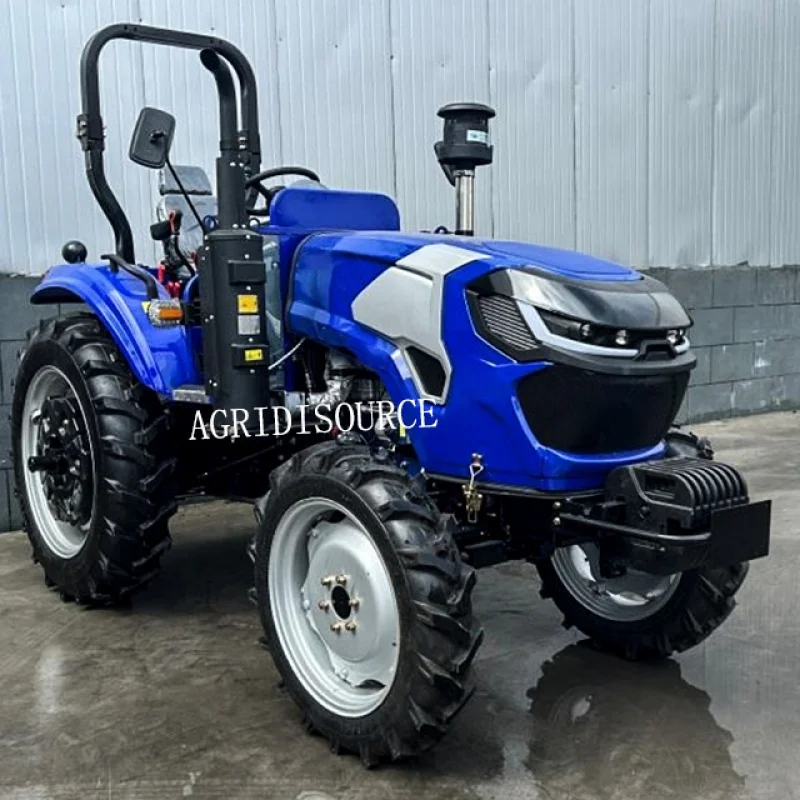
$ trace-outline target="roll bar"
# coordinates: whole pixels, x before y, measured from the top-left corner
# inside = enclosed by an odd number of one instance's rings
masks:
[[[220,117],[221,150],[237,150],[248,175],[258,173],[260,166],[260,143],[256,81],[251,65],[242,52],[230,43],[217,37],[140,25],[123,23],[108,26],[95,33],[85,44],[80,64],[82,112],[77,119],[77,136],[84,151],[87,177],[93,193],[114,231],[116,254],[126,262],[133,263],[135,258],[132,233],[129,222],[105,176],[103,156],[105,134],[100,108],[98,69],[99,56],[104,46],[116,38],[211,52],[201,55],[204,66],[214,74],[220,99]],[[241,102],[240,126],[235,143],[231,140],[236,126],[235,99],[230,97],[231,82],[225,78],[226,68],[216,57],[220,57],[229,63],[238,77]],[[219,196],[220,216],[227,202],[239,203],[238,199]],[[234,111],[232,126],[230,110]]]

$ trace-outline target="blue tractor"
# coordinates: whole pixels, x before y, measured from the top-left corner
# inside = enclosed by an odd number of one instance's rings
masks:
[[[20,360],[13,403],[14,465],[24,524],[47,584],[79,604],[114,604],[154,576],[170,543],[168,521],[180,500],[196,493],[255,501],[254,591],[269,650],[308,727],[326,735],[333,749],[358,753],[366,765],[416,754],[438,741],[471,693],[470,669],[484,635],[470,603],[478,567],[524,558],[539,569],[542,591],[596,646],[630,659],[660,659],[700,643],[728,617],[751,560],[768,553],[770,502],[750,502],[745,481],[734,467],[713,460],[709,442],[672,427],[695,362],[687,336],[691,318],[661,283],[629,268],[577,253],[472,236],[475,167],[492,162],[488,128],[493,109],[477,104],[446,105],[436,156],[457,194],[455,231],[402,233],[396,204],[385,195],[327,189],[308,168],[261,169],[256,83],[250,64],[237,48],[216,37],[120,23],[91,37],[81,61],[82,110],[77,125],[90,187],[114,231],[116,250],[90,264],[85,245],[72,240],[32,294],[33,304],[83,304],[80,312],[51,319],[32,331]],[[159,109],[143,108],[130,145],[132,161],[162,171],[162,210],[150,233],[165,253],[156,268],[136,263],[131,228],[104,174],[104,126],[99,107],[98,58],[105,44],[118,38],[197,50],[218,91],[220,139],[215,198],[202,171],[169,162],[175,119]],[[276,177],[301,177],[290,186],[266,185]]]

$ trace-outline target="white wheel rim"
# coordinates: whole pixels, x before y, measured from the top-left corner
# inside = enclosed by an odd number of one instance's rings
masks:
[[[608,620],[620,622],[634,622],[648,618],[664,607],[673,595],[680,581],[680,573],[665,576],[661,576],[630,570],[620,577],[606,579],[601,576],[599,571],[597,546],[586,543],[557,549],[551,558],[552,565],[562,582],[573,598],[590,611]]]
[[[92,523],[93,515],[84,525],[76,525],[60,519],[55,514],[46,493],[41,472],[30,470],[28,466],[29,459],[36,454],[41,433],[40,424],[42,405],[49,398],[56,396],[77,396],[74,386],[62,371],[53,365],[48,365],[39,369],[33,377],[26,392],[21,421],[20,448],[24,488],[34,524],[49,549],[62,559],[70,559],[77,555],[83,547]],[[88,424],[84,409],[79,403],[84,428],[88,433]],[[92,450],[91,439],[87,432],[90,460],[94,465],[94,454]]]
[[[396,677],[400,640],[399,612],[393,584],[383,560],[372,538],[359,520],[343,506],[327,498],[313,497],[299,501],[286,510],[278,523],[272,540],[268,570],[268,587],[272,618],[283,651],[295,676],[318,703],[334,714],[354,718],[368,715],[383,703]]]

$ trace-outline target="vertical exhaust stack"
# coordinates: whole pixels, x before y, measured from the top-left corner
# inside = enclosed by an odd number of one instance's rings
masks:
[[[492,163],[493,148],[489,143],[488,121],[495,116],[495,110],[486,105],[474,103],[455,103],[441,107],[437,113],[444,120],[442,140],[434,145],[435,154],[448,180],[456,188],[456,235],[474,236],[474,193],[475,167]]]

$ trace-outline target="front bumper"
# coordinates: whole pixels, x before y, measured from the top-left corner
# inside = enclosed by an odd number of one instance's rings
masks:
[[[663,575],[704,567],[721,567],[752,560],[767,555],[769,551],[771,501],[750,502],[744,478],[730,465],[696,458],[678,457],[617,468],[608,477],[603,495],[596,498],[567,498],[556,510],[552,525],[562,544],[572,539],[596,541],[601,553],[601,567],[611,578],[618,569],[627,568]]]

